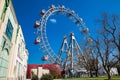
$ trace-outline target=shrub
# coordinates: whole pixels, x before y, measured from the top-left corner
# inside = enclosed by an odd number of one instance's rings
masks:
[[[33,70],[32,73],[31,71],[32,76],[31,80],[38,80],[38,76],[34,74]]]
[[[33,75],[31,80],[38,80],[38,76],[37,75]]]
[[[41,78],[40,80],[53,80],[53,76],[50,74],[44,74]]]
[[[58,78],[58,72],[56,71],[50,71],[50,73],[53,77],[54,79],[57,78]]]
[[[52,65],[50,69],[49,68],[50,72],[51,76],[52,75],[54,79],[56,78],[60,78],[61,72],[58,65]]]

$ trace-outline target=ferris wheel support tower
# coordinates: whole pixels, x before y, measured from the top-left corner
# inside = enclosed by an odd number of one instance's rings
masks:
[[[83,53],[81,49],[78,44],[74,35],[74,33],[70,33],[70,35],[69,40],[70,38],[69,46],[67,40],[69,38],[66,37],[65,36],[61,47],[59,53],[59,62],[58,63],[62,66],[60,67],[64,69],[62,70],[69,70],[67,69],[71,70],[78,69],[81,67],[79,62],[81,61],[81,55],[83,55]],[[66,54],[66,57],[63,57],[66,59],[61,59],[63,58],[62,55],[63,55]]]

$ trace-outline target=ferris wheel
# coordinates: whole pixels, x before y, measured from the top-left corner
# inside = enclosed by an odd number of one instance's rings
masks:
[[[41,19],[36,21],[34,25],[34,29],[35,28],[37,29],[36,33],[38,34],[38,37],[36,38],[34,43],[36,44],[40,44],[40,48],[44,54],[44,57],[43,55],[42,60],[47,60],[51,63],[55,63],[56,62],[56,58],[57,59],[60,57],[56,56],[56,54],[50,45],[49,40],[48,42],[48,38],[46,32],[46,24],[48,19],[52,14],[59,13],[63,15],[68,17],[68,18],[72,20],[73,24],[74,22],[78,28],[83,35],[87,35],[88,37],[89,33],[89,30],[86,26],[82,19],[83,18],[81,18],[76,14],[75,14],[74,10],[70,10],[69,8],[65,8],[65,7],[64,5],[60,6],[51,5],[48,10],[44,10],[44,8],[40,13]]]

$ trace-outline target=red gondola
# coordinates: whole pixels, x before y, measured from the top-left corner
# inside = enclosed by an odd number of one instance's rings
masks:
[[[55,5],[51,5],[50,8],[55,8]]]
[[[63,4],[61,7],[62,9],[66,7],[64,6]]]
[[[76,22],[76,24],[80,23],[82,20],[82,18],[79,18]]]
[[[56,6],[52,5],[51,4],[50,8],[51,13],[55,7]]]
[[[81,22],[82,20],[82,18],[79,18],[78,21]]]
[[[88,38],[88,42],[92,42],[93,40],[90,38]]]
[[[41,17],[42,16],[47,12],[44,10],[42,10],[40,13]]]
[[[61,13],[65,7],[63,4],[60,8]]]
[[[72,10],[68,15],[68,17],[72,15],[73,13],[74,15],[74,11]]]
[[[38,28],[40,25],[40,21],[36,21],[35,25],[34,23],[34,28]]]
[[[74,13],[73,9],[70,13],[70,14],[74,14]]]
[[[82,31],[84,32],[88,32],[89,30],[90,29],[86,28]]]
[[[44,56],[42,58],[43,62],[44,61],[48,60],[48,55]]]
[[[34,42],[34,44],[39,44],[40,42],[40,38],[36,38]]]

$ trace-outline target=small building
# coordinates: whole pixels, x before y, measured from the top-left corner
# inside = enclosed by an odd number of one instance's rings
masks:
[[[33,75],[35,75],[39,77],[37,78],[41,78],[43,74],[49,74],[50,73],[48,69],[44,69],[41,67],[37,67],[39,68],[35,68],[31,69],[30,73],[30,77],[31,79]]]
[[[118,75],[118,73],[117,68],[114,67],[110,69],[111,76],[112,75]]]
[[[52,71],[57,71],[58,73],[58,75],[56,76],[61,77],[61,70],[59,65],[53,64],[29,64],[27,70],[27,77],[29,80],[32,76],[32,72],[33,73],[39,77],[37,78],[41,78],[43,74],[48,74]]]

